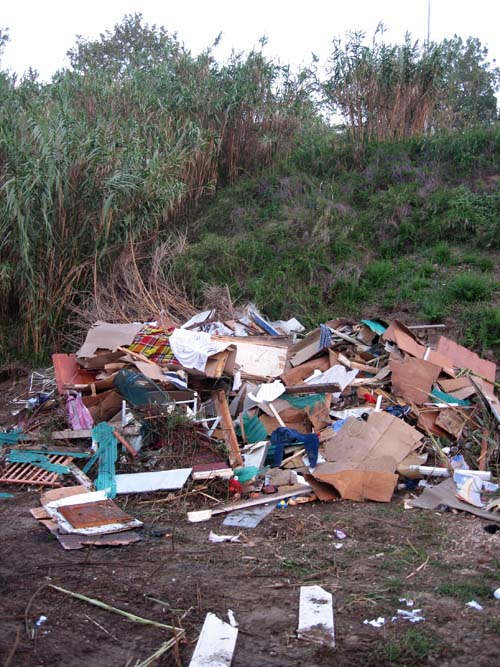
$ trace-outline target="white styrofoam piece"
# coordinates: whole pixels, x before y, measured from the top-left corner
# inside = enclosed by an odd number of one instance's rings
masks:
[[[214,614],[208,613],[206,617],[194,652],[188,667],[229,667],[231,664],[235,648],[238,632],[238,628],[226,623],[220,619]]]
[[[301,586],[300,591],[298,638],[333,647],[335,646],[333,605],[333,595],[316,584],[312,586]]]
[[[160,490],[177,490],[182,489],[191,473],[192,468],[182,468],[173,470],[139,473],[121,474],[115,475],[117,494],[132,493],[139,493]]]
[[[48,511],[51,509],[57,509],[57,508],[69,505],[75,505],[92,502],[102,501],[107,499],[106,492],[103,490],[99,491],[90,492],[67,496],[50,502],[45,505],[45,509]]]

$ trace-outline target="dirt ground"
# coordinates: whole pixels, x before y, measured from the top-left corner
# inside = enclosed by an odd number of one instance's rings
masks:
[[[222,525],[222,516],[201,524],[188,524],[184,505],[167,509],[165,504],[141,504],[146,498],[119,501],[129,512],[145,521],[142,542],[126,547],[104,548],[89,547],[78,551],[64,551],[53,537],[29,515],[29,508],[38,505],[37,491],[17,491],[14,499],[1,501],[0,569],[2,600],[0,648],[4,666],[26,667],[63,665],[125,667],[147,658],[170,636],[168,631],[139,624],[66,595],[49,587],[51,583],[148,618],[185,629],[187,640],[177,652],[161,656],[156,665],[188,665],[206,613],[212,611],[227,621],[227,609],[233,610],[240,627],[233,667],[301,665],[439,665],[443,667],[498,664],[500,645],[500,603],[491,594],[500,584],[499,534],[486,533],[484,521],[470,516],[402,509],[403,493],[387,505],[349,503],[313,504],[274,510],[257,528],[244,530],[241,543],[208,543],[209,530],[232,535],[238,531]],[[296,639],[299,591],[302,584],[318,584],[333,593],[337,644],[333,651]],[[404,620],[390,621],[398,609],[409,609],[399,598],[412,599],[426,620],[414,625]],[[362,622],[382,616],[389,622],[376,629]],[[485,607],[479,612],[465,605],[472,598]],[[339,527],[349,536],[342,541],[336,538],[332,530]],[[48,619],[36,628],[36,622],[44,615]]]
[[[340,502],[307,504],[275,510],[254,529],[243,529],[240,543],[211,544],[208,540],[210,529],[219,534],[237,534],[237,529],[222,525],[223,515],[204,523],[190,524],[186,518],[187,509],[200,509],[200,495],[165,503],[149,502],[162,494],[121,497],[116,501],[130,514],[144,521],[141,542],[125,547],[87,547],[78,551],[64,551],[54,537],[28,513],[30,508],[39,506],[38,490],[2,486],[1,491],[14,493],[14,498],[0,500],[0,663],[5,667],[136,667],[173,635],[167,630],[140,624],[52,589],[51,584],[95,598],[120,609],[185,630],[186,640],[151,664],[160,667],[188,665],[207,611],[227,620],[227,610],[233,610],[240,628],[232,667],[336,666],[431,665],[447,667],[499,665],[500,646],[500,603],[491,593],[500,586],[500,534],[485,531],[486,522],[469,515],[404,509],[403,502],[409,491],[398,491],[390,504]],[[296,639],[300,588],[302,584],[318,584],[334,594],[336,649],[328,649]],[[27,384],[25,379],[0,381],[0,426],[12,418],[6,403]],[[426,620],[413,624],[401,619],[393,621],[397,609],[419,609]],[[387,624],[377,629],[363,622],[383,616]],[[482,612],[465,606],[472,599],[483,605]],[[348,537],[340,541],[333,530],[342,529]],[[409,608],[402,598],[415,601]]]

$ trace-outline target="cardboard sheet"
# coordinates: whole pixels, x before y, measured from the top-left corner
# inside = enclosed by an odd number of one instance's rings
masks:
[[[113,389],[110,389],[94,396],[91,395],[83,397],[83,402],[89,411],[95,424],[112,419],[121,410],[123,398],[119,392]]]
[[[121,324],[101,322],[96,322],[89,330],[85,341],[76,354],[78,359],[88,358],[95,356],[97,350],[106,350],[115,351],[121,346],[126,346],[131,344],[143,325],[142,323],[135,323]]]
[[[401,420],[385,412],[372,412],[366,421],[349,418],[342,429],[333,437],[328,440],[325,447],[325,457],[328,461],[317,466],[313,473],[314,477],[320,481],[330,484],[337,490],[341,498],[361,501],[366,499],[384,502],[390,502],[397,480],[396,469],[398,465],[407,455],[418,447],[423,435]]]
[[[409,504],[413,507],[424,509],[436,509],[441,506],[445,506],[449,508],[465,511],[487,520],[494,522],[500,523],[500,513],[480,509],[458,499],[456,495],[457,489],[455,482],[450,477],[436,486],[425,488],[420,497],[411,500]]]
[[[392,373],[392,390],[395,395],[402,398],[406,401],[420,405],[430,400],[430,394],[433,384],[437,379],[441,371],[440,367],[422,359],[418,359],[407,355],[403,361],[391,360],[389,365]]]
[[[440,413],[440,409],[427,409],[428,408],[419,412],[417,425],[426,433],[429,432],[436,436],[448,439],[450,438],[449,433],[436,423]]]

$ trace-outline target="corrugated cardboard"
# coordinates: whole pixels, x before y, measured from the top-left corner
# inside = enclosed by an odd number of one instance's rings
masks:
[[[335,487],[342,498],[359,501],[368,499],[387,503],[391,498],[398,478],[394,472],[399,464],[407,455],[418,447],[423,435],[403,421],[385,412],[372,412],[366,421],[349,418],[341,430],[332,438],[327,441],[325,448],[326,463],[318,465],[314,471],[314,477]]]

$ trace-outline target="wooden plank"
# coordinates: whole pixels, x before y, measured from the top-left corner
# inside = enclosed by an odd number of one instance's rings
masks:
[[[245,500],[231,503],[218,507],[212,510],[212,515],[215,515],[229,512],[234,510],[247,508],[269,503],[273,503],[297,495],[305,495],[311,493],[312,491],[311,487],[298,484],[291,486],[286,490],[276,494],[271,494],[254,499]]]
[[[92,438],[92,429],[85,429],[77,430],[68,429],[60,431],[55,431],[51,433],[52,439],[56,440],[69,439],[67,440],[87,438]],[[117,426],[116,429],[125,436],[132,436],[140,434],[140,426],[131,426],[125,427]]]
[[[488,449],[488,435],[489,437],[488,429],[484,428],[483,430],[482,437],[480,455],[478,459],[478,468],[481,472],[486,470],[486,460]]]
[[[335,647],[333,606],[333,595],[316,584],[312,586],[301,586],[300,591],[298,638],[331,647]]]
[[[236,510],[249,508],[270,503],[275,503],[280,500],[284,500],[293,496],[306,495],[312,493],[311,487],[298,484],[297,485],[289,486],[286,491],[280,493],[267,495],[256,499],[252,499],[235,502],[220,506],[215,509],[202,510],[190,512],[187,514],[189,522],[200,522],[208,520],[213,516],[230,512]]]
[[[70,473],[76,481],[90,491],[94,491],[94,484],[90,478],[79,468],[73,463],[67,464],[70,469]]]
[[[118,430],[113,430],[113,434],[116,438],[125,448],[132,457],[135,458],[139,455],[138,454],[129,442],[120,434]]]
[[[311,384],[299,385],[291,387],[286,387],[286,394],[302,394],[321,393],[325,393],[340,392],[340,386],[336,383],[329,383],[327,384]]]
[[[233,657],[238,634],[238,628],[224,622],[214,614],[208,613],[206,617],[194,652],[188,667],[230,667]]]
[[[238,442],[234,428],[226,396],[224,390],[220,389],[212,392],[212,397],[217,413],[221,418],[220,428],[221,427],[228,451],[229,460],[232,467],[239,467],[244,465]]]

